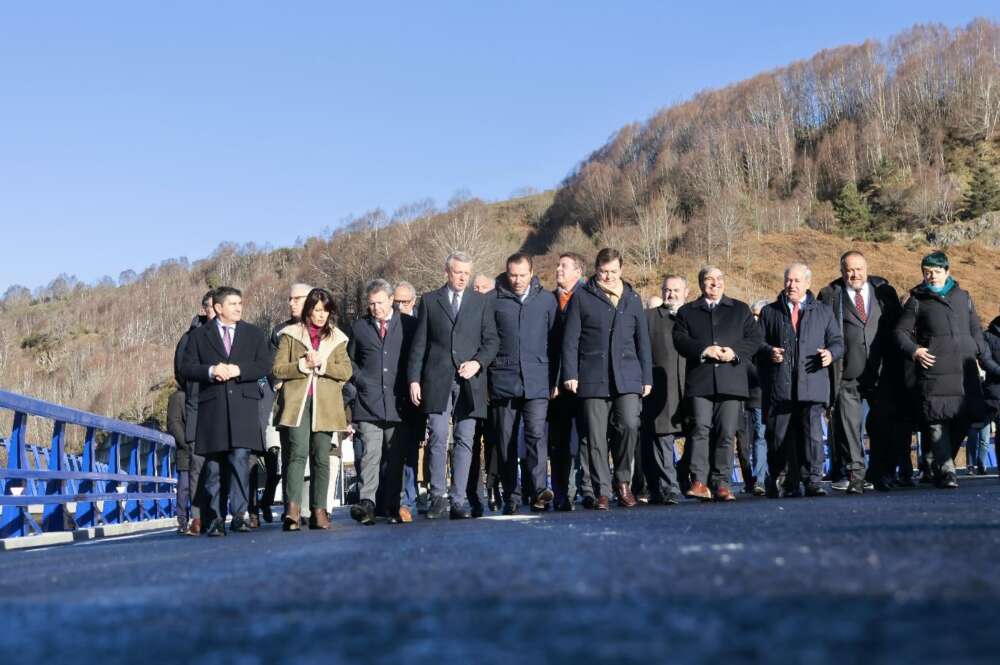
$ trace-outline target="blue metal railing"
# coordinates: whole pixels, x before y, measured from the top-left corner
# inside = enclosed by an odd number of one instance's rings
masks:
[[[173,473],[171,451],[175,445],[173,437],[152,429],[0,390],[0,409],[14,412],[10,438],[0,440],[0,448],[7,448],[7,466],[0,465],[0,538],[160,518],[174,516],[176,509],[176,480]],[[53,421],[51,445],[46,447],[27,442],[27,425],[29,415]],[[85,427],[82,455],[68,454],[65,448],[66,425]],[[105,445],[98,449],[98,433],[106,434]],[[122,453],[128,453],[127,469],[122,470]],[[41,519],[37,519],[32,509],[41,505]],[[106,461],[97,459],[106,452]]]

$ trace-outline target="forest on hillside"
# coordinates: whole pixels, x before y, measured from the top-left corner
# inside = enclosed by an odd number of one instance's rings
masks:
[[[1000,24],[979,19],[964,27],[918,26],[889,40],[829,49],[811,58],[666,108],[645,121],[624,127],[574,168],[556,192],[531,193],[491,204],[461,193],[441,207],[426,199],[389,213],[379,208],[345,221],[335,229],[279,249],[226,243],[202,260],[173,259],[89,285],[63,274],[44,287],[11,286],[0,299],[0,388],[135,422],[160,423],[172,382],[171,359],[176,341],[189,324],[205,289],[228,283],[244,290],[247,320],[267,328],[285,316],[287,285],[298,280],[331,288],[347,321],[360,311],[364,283],[375,276],[412,281],[420,292],[441,284],[444,258],[453,249],[472,253],[479,272],[495,276],[507,254],[521,248],[539,255],[542,274],[551,269],[554,251],[573,250],[592,257],[600,246],[612,245],[626,252],[628,278],[647,293],[664,268],[693,270],[704,261],[718,262],[740,276],[733,286],[751,297],[772,294],[775,265],[824,244],[823,260],[833,266],[837,248],[852,242],[894,241],[901,251],[890,256],[909,262],[918,246],[964,243],[1000,246],[1000,187],[996,184],[1000,151]],[[811,247],[773,248],[770,237],[807,238]],[[968,261],[996,268],[996,256],[966,251]],[[909,276],[909,267],[886,265],[889,274]]]

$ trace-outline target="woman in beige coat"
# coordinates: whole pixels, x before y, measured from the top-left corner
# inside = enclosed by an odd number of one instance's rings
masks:
[[[342,394],[344,384],[352,375],[352,366],[346,351],[348,337],[336,327],[337,310],[332,296],[327,290],[318,288],[310,291],[305,300],[300,322],[282,329],[273,367],[273,377],[283,382],[279,402],[278,427],[286,428],[288,444],[281,449],[286,502],[283,529],[287,531],[299,530],[301,514],[301,499],[307,455],[310,462],[310,528],[327,529],[331,526],[327,509],[327,491],[329,483],[332,433],[349,429]]]

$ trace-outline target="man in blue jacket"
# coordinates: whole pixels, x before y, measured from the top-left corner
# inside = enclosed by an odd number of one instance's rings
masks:
[[[489,415],[498,450],[499,471],[503,493],[503,513],[507,515],[517,514],[522,494],[517,478],[518,464],[518,432],[523,421],[527,469],[533,491],[532,510],[546,511],[554,496],[547,483],[547,467],[548,461],[545,425],[548,401],[555,388],[557,362],[551,357],[555,345],[550,344],[550,338],[557,316],[557,304],[554,296],[544,288],[534,275],[532,256],[516,252],[507,259],[506,272],[496,279],[496,288],[491,292],[494,317],[499,340],[499,351],[489,368],[490,404]]]
[[[785,287],[775,302],[769,304],[761,312],[760,323],[764,336],[764,352],[770,355],[770,363],[764,362],[760,367],[765,411],[768,422],[768,464],[767,495],[777,499],[780,490],[784,496],[800,496],[800,483],[804,484],[806,496],[823,496],[827,493],[820,483],[823,473],[823,440],[821,418],[830,398],[830,384],[827,368],[844,354],[843,336],[831,307],[815,299],[810,289],[812,273],[806,264],[796,263],[786,269],[784,275]]]
[[[598,494],[594,508],[608,510],[612,481],[608,458],[608,435],[610,427],[614,436],[613,446],[615,490],[621,507],[634,507],[636,503],[629,486],[640,425],[640,398],[649,394],[652,386],[652,364],[649,334],[641,298],[622,278],[622,257],[616,249],[603,248],[595,260],[596,274],[584,285],[576,289],[567,311],[561,357],[563,387],[580,396],[588,433],[585,459],[589,460],[594,488]]]

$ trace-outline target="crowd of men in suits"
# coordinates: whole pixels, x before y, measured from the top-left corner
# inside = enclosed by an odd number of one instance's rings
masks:
[[[559,255],[555,290],[543,288],[528,254],[514,253],[496,280],[474,278],[472,258],[453,252],[444,264],[445,284],[419,298],[411,284],[372,280],[365,289],[367,314],[344,327],[353,374],[343,389],[354,441],[360,495],[350,515],[362,524],[411,522],[418,509],[429,519],[477,517],[492,507],[510,516],[522,509],[573,511],[579,503],[596,511],[647,503],[674,505],[686,498],[731,503],[734,458],[740,460],[744,493],[773,497],[824,496],[825,429],[828,422],[832,486],[851,494],[915,484],[910,449],[914,430],[923,435],[922,476],[942,488],[957,487],[953,458],[971,422],[987,422],[991,383],[1000,383],[1000,363],[994,361],[970,297],[951,278],[946,256],[937,251],[921,264],[925,280],[902,301],[887,280],[869,274],[865,256],[854,250],[841,257],[841,277],[813,294],[811,268],[798,262],[784,269],[784,287],[774,300],[748,304],[727,296],[724,271],[707,265],[697,275],[698,296],[690,301],[687,277],[671,273],[662,280],[662,304],[645,310],[639,294],[623,277],[623,256],[607,247],[598,252],[590,279],[584,257],[570,251]],[[268,335],[241,319],[241,294],[228,286],[206,295],[205,310],[179,344],[175,369],[182,388],[174,409],[185,417],[171,430],[178,442],[179,516],[182,533],[200,533],[200,515],[190,518],[186,503],[210,510],[215,531],[226,510],[222,488],[227,484],[234,531],[244,531],[270,520],[279,469],[266,433],[276,385],[268,372],[280,328],[296,321],[309,286],[292,286],[289,320]],[[264,468],[264,497],[258,506],[248,468]],[[988,373],[986,394],[980,381],[979,364]],[[421,510],[419,476],[427,483]],[[675,443],[685,441],[675,464]],[[867,464],[863,431],[871,446]]]

